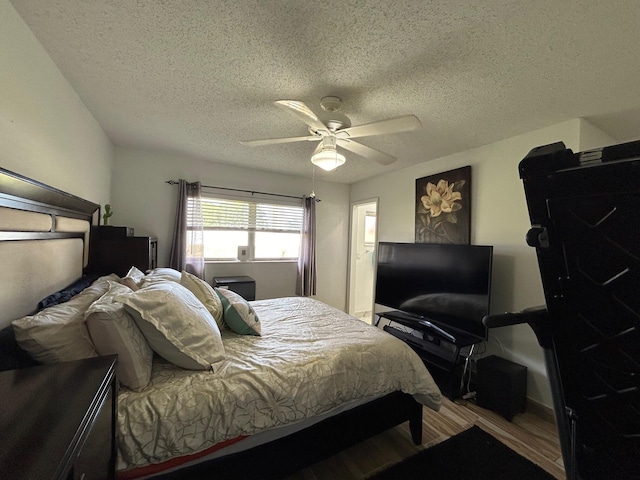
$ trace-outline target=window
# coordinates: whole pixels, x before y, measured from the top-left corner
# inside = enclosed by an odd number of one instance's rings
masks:
[[[239,247],[248,247],[248,260],[292,260],[298,258],[303,220],[303,207],[298,205],[270,203],[262,200],[244,200],[202,196],[204,258],[208,260],[234,260],[238,258]],[[196,224],[192,214],[188,214],[188,235],[193,235],[192,227]],[[190,238],[186,244],[191,244]]]

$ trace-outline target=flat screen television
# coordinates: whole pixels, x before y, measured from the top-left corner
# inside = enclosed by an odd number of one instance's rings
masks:
[[[380,242],[378,247],[375,295],[375,303],[398,311],[426,325],[432,324],[455,337],[460,332],[487,339],[488,332],[482,321],[483,317],[489,313],[490,303],[493,246],[425,244]]]

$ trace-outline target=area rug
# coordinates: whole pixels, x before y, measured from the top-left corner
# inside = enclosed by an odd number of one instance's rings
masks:
[[[371,480],[414,480],[418,479],[451,480],[554,480],[554,477],[541,468],[503,444],[495,438],[478,427],[474,426],[467,430],[419,453],[368,478]]]

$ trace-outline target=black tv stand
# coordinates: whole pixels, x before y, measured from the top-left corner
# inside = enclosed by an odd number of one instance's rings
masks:
[[[428,320],[422,317],[415,317],[400,311],[391,311],[382,313],[377,315],[413,328],[417,330],[432,332],[435,335],[441,337],[454,344],[458,341],[452,333],[447,331]]]
[[[460,394],[469,360],[475,345],[483,341],[483,338],[461,331],[449,332],[428,320],[410,315],[403,312],[397,310],[377,313],[376,327],[379,323],[381,318],[388,320],[389,324],[384,326],[383,330],[404,341],[417,353],[428,368],[444,394],[454,401]],[[395,323],[407,327],[418,332],[421,336],[415,335],[393,325]],[[466,355],[461,355],[462,350],[466,350]]]

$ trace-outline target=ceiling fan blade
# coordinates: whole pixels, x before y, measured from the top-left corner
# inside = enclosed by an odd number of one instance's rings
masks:
[[[277,106],[292,114],[312,128],[313,131],[328,131],[328,128],[319,119],[316,115],[307,105],[302,102],[293,100],[281,100],[274,102]]]
[[[337,145],[359,155],[383,165],[388,165],[396,161],[396,158],[390,155],[357,142],[346,139],[337,139]]]
[[[318,141],[323,137],[317,136],[301,136],[299,137],[294,137],[276,138],[268,139],[254,140],[240,141],[241,145],[254,146],[259,146],[276,144],[289,143],[303,141]]]
[[[353,138],[377,135],[398,133],[415,130],[421,128],[421,122],[415,115],[406,115],[389,119],[356,126],[340,130],[335,134],[341,138]]]

